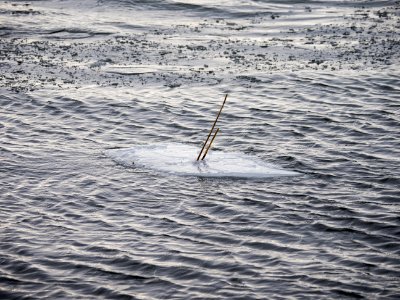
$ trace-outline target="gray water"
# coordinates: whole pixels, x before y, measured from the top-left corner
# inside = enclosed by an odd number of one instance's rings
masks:
[[[0,299],[397,299],[400,294],[400,240],[399,195],[400,137],[399,4],[393,1],[118,1],[62,1],[0,2]],[[229,96],[218,125],[221,130],[211,151],[245,155],[300,174],[288,177],[252,178],[184,176],[143,166],[120,164],[107,155],[107,151],[149,145],[177,143],[200,149],[226,92]]]

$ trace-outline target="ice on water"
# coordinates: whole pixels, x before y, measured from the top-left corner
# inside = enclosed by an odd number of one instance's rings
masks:
[[[271,164],[265,162],[256,157],[241,153],[236,152],[210,151],[204,161],[195,161],[200,148],[189,145],[174,143],[165,144],[143,145],[130,148],[108,150],[104,153],[118,163],[130,167],[136,167],[145,168],[167,173],[178,175],[209,177],[228,177],[251,178],[263,178],[279,176],[292,176],[299,175],[299,173],[281,169]]]

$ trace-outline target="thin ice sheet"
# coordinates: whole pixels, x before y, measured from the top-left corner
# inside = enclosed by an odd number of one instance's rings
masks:
[[[167,144],[143,145],[130,148],[108,150],[104,153],[118,163],[128,167],[136,167],[145,168],[167,173],[178,175],[209,177],[227,177],[250,178],[263,178],[283,176],[292,176],[299,175],[299,173],[282,169],[276,166],[267,163],[256,157],[241,153],[235,152],[211,151],[204,161],[196,161],[199,149],[193,146],[183,144],[171,143]]]

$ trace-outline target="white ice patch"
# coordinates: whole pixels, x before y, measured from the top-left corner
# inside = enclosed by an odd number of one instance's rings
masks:
[[[271,164],[266,163],[256,157],[251,156],[241,153],[234,152],[210,151],[204,161],[196,161],[199,150],[199,148],[189,145],[172,143],[166,144],[144,145],[131,148],[106,150],[105,154],[118,163],[130,167],[135,167],[146,168],[167,173],[178,175],[209,177],[228,177],[251,178],[263,178],[281,176],[292,176],[299,175],[299,173],[281,169]]]

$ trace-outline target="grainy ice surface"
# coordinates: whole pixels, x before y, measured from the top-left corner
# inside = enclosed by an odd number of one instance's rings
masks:
[[[400,5],[398,1],[359,1],[165,0],[55,1],[0,1],[0,299],[398,299],[400,294]],[[218,124],[220,131],[205,161],[199,164],[194,161],[226,92],[229,96]]]

